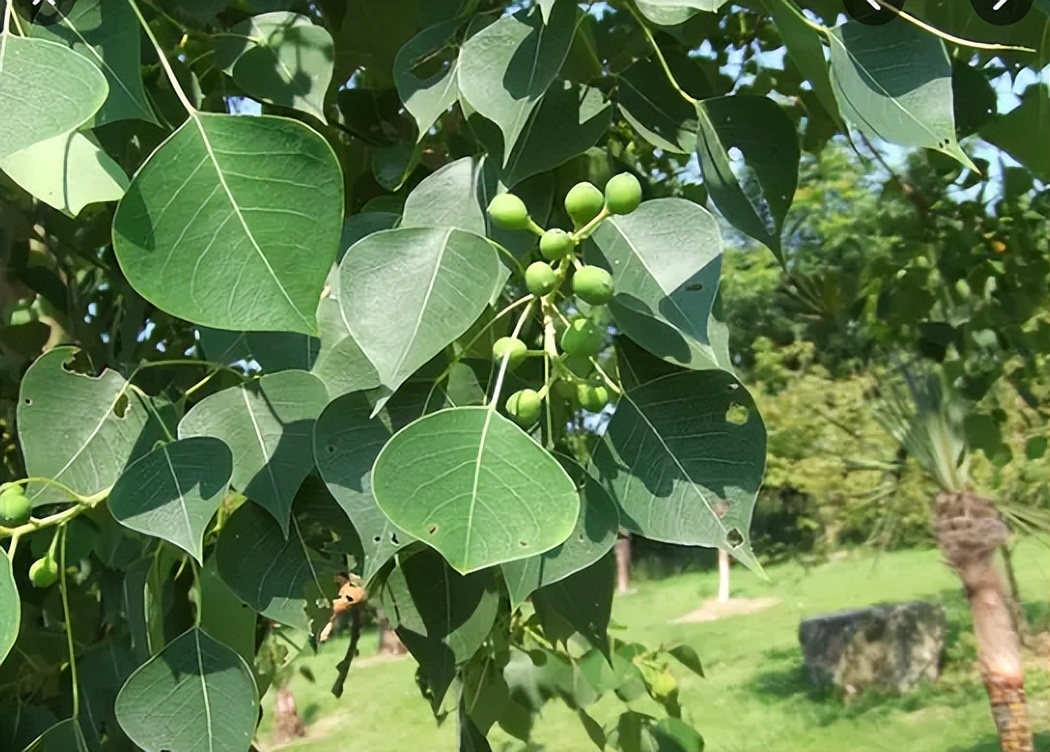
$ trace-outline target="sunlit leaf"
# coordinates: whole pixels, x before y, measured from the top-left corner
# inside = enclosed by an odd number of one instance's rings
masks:
[[[636,0],[639,10],[650,21],[661,26],[673,26],[682,24],[698,12],[716,12],[727,0]]]
[[[430,27],[418,33],[399,50],[394,62],[394,76],[399,94],[407,110],[411,113],[417,124],[417,141],[421,141],[442,114],[454,104],[458,95],[455,57],[449,61],[445,53],[451,49],[450,39],[461,25],[461,21],[455,20]]]
[[[343,183],[340,167],[330,146],[315,132],[297,121],[269,116],[247,117],[200,113],[188,119],[145,162],[118,206],[113,222],[113,246],[120,266],[137,292],[164,311],[191,322],[228,330],[268,330],[317,334],[316,310],[324,282],[335,257],[342,225]]]
[[[566,540],[578,518],[579,497],[572,479],[551,455],[512,422],[487,407],[467,407],[442,410],[413,422],[394,435],[379,454],[373,470],[372,488],[379,506],[392,522],[440,552],[454,569],[465,574],[490,566],[543,553]]]

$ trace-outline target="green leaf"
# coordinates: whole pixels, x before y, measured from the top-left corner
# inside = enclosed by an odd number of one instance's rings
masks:
[[[825,56],[822,40],[823,35],[808,23],[804,15],[791,0],[762,0],[762,5],[770,15],[784,43],[788,55],[812,87],[820,103],[837,124],[841,120],[831,81],[828,62]]]
[[[268,116],[246,117],[199,113],[192,116],[147,159],[119,204],[113,222],[113,245],[119,264],[135,290],[165,312],[194,323],[230,330],[269,330],[317,334],[316,310],[324,282],[335,257],[342,225],[343,181],[338,161],[326,140],[298,121]]]
[[[868,134],[900,146],[930,148],[952,156],[966,166],[977,170],[957,143],[952,102],[951,67],[942,39],[910,24],[889,24],[873,27],[854,22],[834,28],[829,36],[832,84],[841,112],[845,119]]]
[[[382,384],[392,393],[412,374],[468,329],[483,311],[500,281],[501,266],[493,247],[482,237],[449,227],[389,229],[366,237],[348,251],[339,268],[340,304],[343,317],[352,337],[378,372]],[[397,306],[391,306],[391,295],[396,295]]]
[[[37,143],[0,160],[0,169],[33,196],[70,216],[76,216],[86,204],[120,200],[129,185],[128,177],[114,160],[91,139],[80,132],[70,132]]]
[[[398,92],[405,107],[417,123],[417,142],[422,140],[441,115],[455,103],[458,93],[457,88],[456,59],[446,60],[442,52],[451,48],[450,40],[462,24],[458,19],[426,28],[411,38],[398,52],[394,62],[394,76]]]
[[[99,645],[95,645],[78,658],[77,672],[81,702],[86,711],[79,716],[88,750],[126,748],[130,745],[117,721],[114,710],[114,701],[120,689],[139,664],[131,646],[131,639],[127,635],[112,637]]]
[[[607,131],[611,121],[612,105],[598,89],[562,82],[551,86],[535,109],[520,135],[517,146],[506,161],[506,166],[501,175],[501,181],[511,188],[531,176],[554,169],[593,146]]]
[[[249,666],[253,665],[256,653],[255,643],[257,618],[255,612],[234,593],[221,578],[215,556],[210,556],[200,571],[200,598],[201,628],[242,657]]]
[[[601,725],[582,708],[577,708],[577,715],[585,731],[592,742],[601,750],[606,749],[607,739],[605,733]]]
[[[324,111],[324,98],[332,78],[335,52],[333,39],[326,29],[312,23],[308,17],[292,12],[277,11],[253,16],[237,24],[218,38],[215,51],[215,65],[230,73],[237,84],[248,94],[262,101],[299,110],[326,122]]]
[[[1005,151],[1043,182],[1050,182],[1050,140],[1032,135],[1050,133],[1050,92],[1045,84],[1028,86],[1021,98],[1021,103],[1011,111],[992,120],[980,129],[979,134],[984,140]]]
[[[648,727],[648,733],[656,744],[656,752],[702,752],[704,745],[703,739],[697,730],[687,723],[678,718],[672,717],[665,717]]]
[[[43,733],[26,748],[25,752],[90,752],[77,718],[68,718],[53,725]]]
[[[35,23],[29,27],[32,37],[61,43],[81,54],[100,70],[108,85],[108,95],[92,121],[95,127],[118,120],[137,119],[152,123],[158,122],[146,94],[141,73],[141,29],[129,3],[105,3],[101,0],[78,0],[67,8],[67,14],[57,13],[57,22],[48,24]]]
[[[579,464],[563,455],[555,456],[575,482],[580,500],[580,511],[574,528],[565,542],[538,556],[501,565],[510,596],[512,609],[516,609],[534,591],[563,579],[580,570],[590,566],[612,549],[616,541],[619,524],[616,506],[600,484],[588,475]]]
[[[146,752],[200,752],[203,748],[213,752],[243,752],[250,746],[257,720],[259,705],[258,691],[251,671],[239,655],[196,626],[182,634],[135,671],[118,694],[115,705],[117,719],[130,738]]]
[[[313,469],[312,437],[315,420],[328,402],[328,395],[324,385],[317,377],[299,370],[290,370],[263,376],[242,386],[221,391],[206,398],[191,408],[179,424],[179,437],[209,436],[219,439],[228,446],[233,458],[232,486],[272,514],[287,537],[292,503],[304,479]]]
[[[74,361],[82,351],[74,347],[59,347],[43,355],[32,364],[22,380],[17,411],[18,436],[28,475],[52,478],[84,496],[94,494],[113,485],[129,463],[151,449],[154,443],[166,434],[151,412],[154,408],[116,372],[106,369],[98,377],[74,371]],[[36,506],[70,500],[52,486],[31,484],[26,492]]]
[[[0,613],[0,666],[4,662],[17,640],[21,617],[20,599],[14,578],[11,562],[6,551],[0,548],[0,602],[7,604]]]
[[[378,507],[371,489],[372,467],[381,449],[395,432],[422,414],[428,391],[425,384],[420,386],[410,383],[390,400],[377,416],[372,419],[373,403],[362,393],[344,395],[330,403],[318,418],[314,432],[314,456],[317,467],[329,490],[351,521],[360,539],[365,555],[362,575],[366,582],[400,549],[412,542],[413,537],[392,523]]]
[[[457,666],[469,660],[483,643],[493,626],[499,606],[499,593],[491,572],[480,572],[465,576],[456,572],[434,551],[424,549],[405,560],[388,577],[384,594],[384,610],[397,623],[397,633],[426,673],[430,688],[434,694],[434,707],[439,707],[452,680]]]
[[[216,552],[219,573],[223,580],[236,595],[264,617],[307,632],[312,631],[307,609],[325,597],[319,569],[327,570],[325,562],[317,560],[307,548],[294,521],[289,537],[285,537],[280,527],[269,513],[251,502],[245,502],[227,519],[220,534]]]
[[[778,104],[765,97],[736,94],[702,101],[697,107],[699,123],[697,150],[700,167],[709,196],[728,221],[738,229],[766,245],[782,262],[781,235],[783,223],[797,187],[800,152],[796,128]],[[735,160],[732,154],[737,152],[741,156]],[[735,161],[739,165],[737,170],[732,169]]]
[[[693,369],[729,366],[720,362],[719,350],[712,341],[709,322],[719,282],[723,245],[717,222],[705,209],[685,199],[671,198],[644,202],[635,212],[603,221],[592,237],[594,242],[584,250],[586,254],[610,270],[613,276],[616,294],[609,307],[615,321],[622,332],[657,357]]]
[[[683,545],[697,545],[724,548],[747,566],[758,567],[750,548],[748,530],[765,463],[766,435],[763,421],[750,394],[731,374],[716,369],[668,375],[628,390],[618,404],[601,443],[595,450],[593,470],[621,509],[621,525],[647,538]]]
[[[656,24],[664,26],[673,26],[682,24],[698,12],[716,12],[727,0],[636,0],[639,11],[649,20]]]
[[[674,153],[685,154],[693,152],[696,147],[697,113],[695,106],[685,100],[670,82],[661,65],[655,60],[644,59],[636,62],[617,76],[618,88],[617,106],[624,117],[643,138],[654,146]]]
[[[129,529],[169,541],[187,552],[199,562],[203,560],[202,545],[203,533],[227,492],[232,469],[232,458],[229,447],[217,439],[205,437],[183,439],[159,446],[130,465],[114,485],[108,497],[109,510],[115,519]]]
[[[575,31],[577,12],[576,3],[561,3],[554,6],[548,23],[544,24],[540,13],[523,11],[511,16],[504,16],[469,39],[460,50],[457,74],[460,93],[477,112],[498,126],[503,136],[503,150],[505,162],[513,151],[534,109],[557,75],[568,53]]]
[[[694,649],[688,645],[680,644],[669,648],[665,651],[668,653],[698,676],[704,677],[704,673],[700,659],[698,655]]]
[[[608,652],[608,629],[615,587],[616,567],[615,555],[608,552],[595,563],[535,592],[532,599],[545,636],[556,642],[566,642],[574,633],[578,633],[603,652]]]
[[[537,4],[540,9],[542,17],[544,23],[549,23],[549,22],[554,5],[557,0],[537,0]]]
[[[442,410],[419,419],[397,432],[380,452],[373,469],[372,488],[380,508],[392,522],[440,552],[454,569],[465,574],[490,566],[540,554],[565,541],[575,525],[579,510],[579,497],[571,477],[537,442],[507,419],[487,407],[464,407]]]
[[[87,58],[59,43],[2,33],[0,37],[0,113],[0,160],[40,142],[74,131],[93,117],[106,99],[108,88],[105,77]]]
[[[458,748],[459,752],[492,752],[492,749],[485,735],[479,729],[472,719],[464,713],[461,713],[459,720],[459,741]]]

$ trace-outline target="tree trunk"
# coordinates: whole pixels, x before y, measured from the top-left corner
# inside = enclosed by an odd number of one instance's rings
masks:
[[[293,693],[287,686],[282,686],[277,691],[275,697],[275,715],[274,738],[277,743],[285,743],[293,739],[305,736],[305,727],[298,713]]]
[[[717,600],[721,603],[730,601],[730,560],[728,552],[720,548],[718,552],[719,586]]]
[[[1024,691],[1024,668],[1018,634],[1015,628],[1008,596],[993,562],[994,553],[1006,540],[1009,531],[997,514],[993,502],[969,492],[957,493],[941,492],[937,498],[935,508],[935,531],[942,554],[961,579],[970,605],[980,667],[1003,752],[1033,752],[1033,740]]]
[[[615,552],[617,575],[617,591],[621,594],[631,593],[630,586],[631,550],[631,543],[629,533],[621,531],[615,545]]]
[[[401,655],[407,652],[407,650],[395,631],[391,626],[389,620],[383,611],[379,611],[377,615],[377,624],[379,631],[378,654]]]

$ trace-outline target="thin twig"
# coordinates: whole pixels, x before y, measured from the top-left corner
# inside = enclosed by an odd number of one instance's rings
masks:
[[[361,631],[361,617],[359,608],[352,608],[350,612],[351,616],[351,632],[350,641],[343,659],[337,664],[338,674],[331,691],[337,699],[342,697],[344,687],[353,658],[357,655],[357,648]]]

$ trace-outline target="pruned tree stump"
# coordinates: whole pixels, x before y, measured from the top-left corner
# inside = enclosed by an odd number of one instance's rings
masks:
[[[945,631],[945,615],[941,605],[925,602],[879,605],[822,615],[803,620],[799,627],[799,639],[810,680],[820,688],[835,687],[848,697],[868,689],[894,693],[906,693],[925,681],[934,681],[938,678]]]

